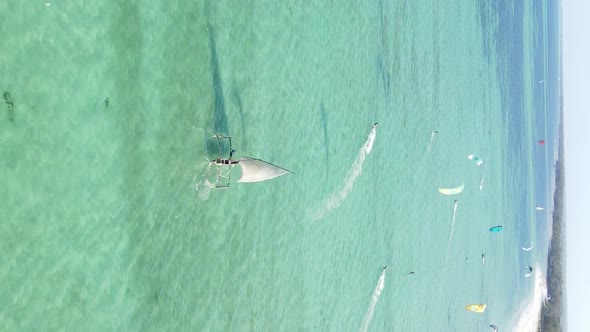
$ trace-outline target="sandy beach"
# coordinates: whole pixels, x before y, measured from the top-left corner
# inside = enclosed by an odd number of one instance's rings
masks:
[[[519,315],[513,319],[512,327],[512,331],[530,331],[534,332],[538,331],[540,320],[540,316],[542,307],[547,300],[547,287],[546,280],[539,265],[536,264],[534,278],[535,288],[531,298],[524,302],[522,304],[519,311]]]

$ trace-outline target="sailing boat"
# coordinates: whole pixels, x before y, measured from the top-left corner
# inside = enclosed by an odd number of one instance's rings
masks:
[[[217,165],[217,177],[216,188],[224,188],[229,187],[231,174],[231,169],[235,166],[241,167],[241,175],[237,182],[246,183],[259,182],[272,179],[292,172],[279,166],[273,164],[256,158],[248,157],[242,157],[239,159],[233,159],[233,156],[236,151],[232,147],[231,137],[219,135],[214,135],[218,143],[218,158],[211,160],[210,163]],[[225,145],[225,141],[229,143],[229,158],[222,158],[222,145]]]

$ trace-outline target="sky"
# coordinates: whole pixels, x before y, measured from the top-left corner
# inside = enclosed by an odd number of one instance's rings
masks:
[[[590,0],[562,0],[562,36],[564,115],[564,135],[565,145],[564,158],[565,180],[565,209],[567,246],[566,271],[567,323],[568,331],[589,331],[590,321],[590,271],[588,242],[590,242],[590,220],[588,212],[590,180],[590,151],[587,136],[590,132],[590,85],[587,80],[590,75],[590,44],[586,41],[590,33]]]

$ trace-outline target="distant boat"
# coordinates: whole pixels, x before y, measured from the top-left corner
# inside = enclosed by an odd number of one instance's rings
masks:
[[[544,207],[540,206],[536,206],[536,210],[540,211],[544,210]]]
[[[233,159],[233,156],[236,151],[231,147],[231,137],[227,137],[220,135],[214,135],[218,141],[218,147],[219,153],[218,158],[209,161],[210,163],[218,166],[217,175],[216,188],[225,188],[229,187],[231,176],[231,169],[236,166],[241,168],[241,175],[237,182],[245,183],[260,182],[278,177],[292,172],[288,170],[257,158],[245,157],[238,159]],[[222,141],[229,143],[229,158],[222,158]]]

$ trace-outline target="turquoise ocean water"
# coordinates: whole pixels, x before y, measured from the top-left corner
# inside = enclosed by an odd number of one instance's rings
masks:
[[[0,331],[484,331],[490,323],[507,330],[533,291],[534,280],[524,277],[523,266],[546,267],[559,103],[558,8],[553,2],[469,1],[330,1],[281,3],[274,1],[0,1],[0,89],[5,100],[0,105]],[[231,183],[229,189],[212,189],[213,172],[205,158],[216,157],[213,134],[231,135],[238,155],[261,158],[291,170],[294,174],[255,184]],[[484,314],[470,313],[463,308],[469,303],[487,303]],[[464,185],[462,194],[443,196],[436,189]],[[479,167],[466,156],[476,154],[485,162]],[[502,233],[487,232],[494,225],[504,225]],[[533,240],[534,250],[522,251]]]

